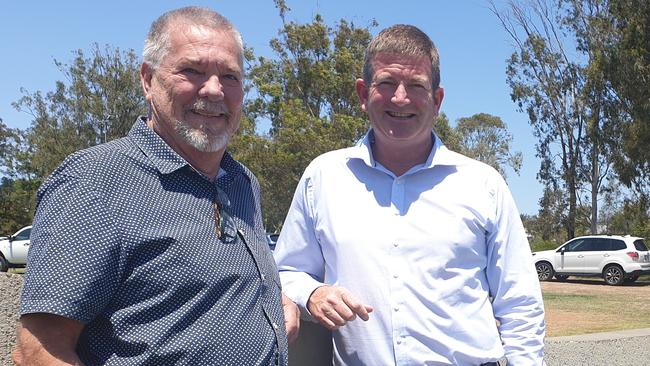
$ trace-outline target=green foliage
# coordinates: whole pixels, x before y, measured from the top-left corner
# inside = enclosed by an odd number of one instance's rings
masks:
[[[437,135],[442,141],[448,149],[458,152],[461,151],[460,137],[455,129],[449,125],[448,117],[444,113],[440,113],[436,119],[433,124],[433,128]]]
[[[532,239],[529,243],[532,251],[534,252],[546,250],[551,250],[556,249],[560,244],[561,246],[562,242],[559,243],[555,241],[551,241],[540,239]]]
[[[554,242],[556,246],[564,242],[568,239],[566,233],[563,229],[565,226],[564,221],[566,220],[565,203],[565,195],[562,190],[546,187],[539,201],[540,209],[537,215],[530,216],[526,215],[522,215],[522,221],[529,234],[532,235],[531,245],[534,242]]]
[[[297,183],[307,165],[316,157],[325,152],[353,145],[368,128],[364,113],[360,109],[354,85],[355,80],[361,76],[365,49],[371,38],[369,28],[359,28],[343,19],[333,28],[328,27],[320,15],[316,15],[310,24],[284,22],[288,9],[283,1],[275,1],[284,23],[277,38],[272,39],[270,43],[276,57],[272,59],[262,57],[255,59],[252,51],[247,54],[249,65],[247,90],[254,95],[245,102],[245,113],[248,126],[256,126],[258,121],[270,121],[272,127],[267,135],[260,135],[252,128],[235,137],[229,146],[234,155],[256,174],[262,188],[263,206],[266,227],[270,230],[279,230],[287,213]]]
[[[31,114],[33,120],[31,128],[25,132],[24,139],[29,148],[22,150],[24,156],[15,158],[24,165],[29,165],[29,172],[41,179],[45,177],[59,165],[66,156],[77,150],[85,148],[126,135],[137,116],[146,112],[145,103],[139,81],[139,61],[133,50],[126,52],[106,46],[103,50],[95,43],[90,58],[85,57],[83,51],[77,49],[73,62],[69,65],[54,61],[65,77],[66,82],[57,81],[55,90],[44,95],[40,91],[30,94],[23,89],[23,97],[13,105],[19,110]]]
[[[0,235],[7,235],[12,234],[19,229],[30,224],[32,219],[35,207],[35,193],[38,187],[38,183],[22,179],[14,180],[4,177],[0,182],[0,211],[4,213],[0,217]]]
[[[566,192],[566,219],[564,225],[568,237],[572,239],[581,228],[578,221],[580,201],[586,196],[591,196],[591,203],[583,206],[591,210],[589,215],[590,231],[594,233],[597,229],[598,198],[607,179],[615,179],[607,174],[615,149],[609,149],[606,143],[612,127],[612,118],[606,111],[608,94],[604,87],[603,74],[600,70],[606,46],[607,33],[605,28],[596,26],[596,21],[603,15],[602,0],[538,0],[530,2],[514,1],[508,3],[508,11],[499,12],[492,2],[492,8],[515,43],[516,49],[508,62],[507,79],[512,91],[511,96],[521,110],[527,112],[534,134],[538,139],[537,154],[543,160],[537,177],[548,187],[559,188]]]
[[[614,97],[610,99],[609,113],[617,123],[611,130],[614,137],[611,142],[613,150],[623,152],[614,156],[615,167],[622,181],[628,185],[634,183],[641,189],[650,187],[650,150],[647,145],[650,140],[650,90],[647,86],[650,79],[650,3],[646,0],[611,0],[606,2],[609,16],[599,24],[611,25],[612,30],[603,57],[603,61],[600,65],[605,79],[613,92]]]
[[[460,137],[461,153],[490,165],[496,169],[504,176],[506,175],[504,167],[509,166],[518,174],[523,160],[521,152],[511,153],[510,148],[512,137],[502,120],[498,117],[484,113],[480,113],[466,118],[460,118],[456,127],[456,132]]]
[[[650,200],[646,195],[642,195],[634,200],[626,200],[621,208],[608,219],[607,226],[608,233],[625,235],[626,234],[646,238],[650,240]]]
[[[69,65],[54,61],[64,75],[64,81],[56,81],[54,91],[44,94],[39,91],[31,94],[22,89],[23,97],[13,105],[16,109],[29,113],[32,117],[31,127],[24,131],[8,129],[0,123],[0,149],[2,153],[1,172],[5,177],[2,182],[0,197],[3,215],[0,221],[0,228],[5,232],[12,232],[21,227],[30,224],[35,206],[35,196],[40,183],[72,152],[126,135],[137,116],[146,112],[145,103],[139,81],[139,61],[133,50],[125,52],[107,46],[102,50],[96,43],[89,58],[80,50],[74,52],[74,61]]]

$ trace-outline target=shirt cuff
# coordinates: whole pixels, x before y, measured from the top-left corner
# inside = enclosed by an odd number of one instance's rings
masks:
[[[286,271],[279,271],[283,293],[298,305],[301,313],[301,319],[316,322],[307,308],[307,304],[311,295],[318,287],[327,285],[316,280],[306,273],[302,272]]]

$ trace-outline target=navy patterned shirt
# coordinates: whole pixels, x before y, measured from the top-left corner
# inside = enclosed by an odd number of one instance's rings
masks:
[[[259,185],[250,171],[225,154],[220,167],[227,173],[212,182],[197,172],[162,140],[141,118],[135,124],[127,137],[72,154],[45,182],[39,191],[20,314],[37,313],[56,314],[86,323],[76,348],[80,358],[89,365],[287,365],[287,345],[282,308],[279,277],[265,238],[260,209]],[[233,240],[219,240],[213,206],[216,199],[221,203],[223,218],[232,224]]]

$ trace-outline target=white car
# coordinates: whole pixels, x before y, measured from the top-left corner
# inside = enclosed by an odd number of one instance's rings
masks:
[[[9,268],[20,267],[24,267],[26,263],[28,250],[30,243],[30,237],[32,226],[27,226],[17,231],[15,234],[5,238],[0,239],[0,272],[6,272]]]
[[[279,236],[279,234],[275,233],[266,233],[267,238],[267,242],[271,250],[274,250]]]
[[[641,274],[650,274],[650,254],[643,238],[629,236],[611,235],[579,236],[567,242],[554,250],[534,252],[533,257],[540,282],[545,281],[554,277],[559,280],[565,280],[570,276],[598,276],[603,278],[608,285],[619,285],[625,282],[631,283],[637,280]]]

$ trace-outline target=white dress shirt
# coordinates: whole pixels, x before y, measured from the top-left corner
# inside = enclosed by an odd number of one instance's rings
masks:
[[[484,164],[448,150],[434,134],[435,142],[427,161],[398,177],[373,160],[370,144],[373,135],[371,131],[357,146],[330,152],[315,159],[306,169],[299,183],[275,250],[284,293],[299,305],[305,315],[308,298],[317,287],[327,284],[345,287],[364,303],[374,307],[369,321],[355,320],[333,332],[334,365],[477,365],[507,356],[510,365],[541,365],[543,356],[544,312],[540,288],[524,229],[508,187],[496,170]]]

